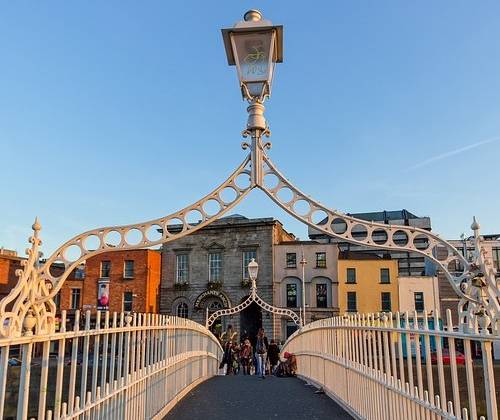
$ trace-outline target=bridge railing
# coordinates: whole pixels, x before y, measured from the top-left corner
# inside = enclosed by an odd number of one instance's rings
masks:
[[[203,380],[217,374],[222,350],[216,338],[204,327],[190,320],[155,314],[110,314],[106,312],[91,315],[89,311],[80,320],[80,312],[76,311],[69,322],[64,311],[57,333],[46,336],[27,335],[17,338],[0,340],[0,418],[71,419],[75,418],[118,419],[149,419],[162,418],[184,394]]]
[[[310,323],[290,337],[285,344],[282,352],[291,352],[297,356],[298,375],[319,387],[340,404],[356,418],[379,419],[434,419],[438,418],[472,420],[485,418],[498,420],[497,399],[495,384],[495,369],[498,378],[500,365],[495,366],[492,356],[492,343],[495,338],[487,332],[488,325],[479,318],[480,326],[476,326],[476,334],[464,334],[453,328],[450,312],[448,310],[446,323],[433,317],[390,313],[348,316],[331,318]]]

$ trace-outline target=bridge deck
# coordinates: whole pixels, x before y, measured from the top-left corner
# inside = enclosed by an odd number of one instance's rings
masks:
[[[303,419],[313,420],[334,419],[353,419],[345,411],[326,395],[313,393],[317,389],[305,385],[304,381],[294,378],[285,378],[267,377],[263,380],[255,376],[217,376],[201,384],[185,396],[172,410],[167,416],[165,420],[184,420],[203,419],[226,420],[284,419],[288,420]]]

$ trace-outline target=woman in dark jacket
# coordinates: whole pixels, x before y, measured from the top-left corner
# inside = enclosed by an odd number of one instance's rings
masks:
[[[272,339],[268,348],[268,358],[270,366],[270,374],[273,374],[275,369],[279,362],[279,352],[280,354],[279,348],[274,339]]]

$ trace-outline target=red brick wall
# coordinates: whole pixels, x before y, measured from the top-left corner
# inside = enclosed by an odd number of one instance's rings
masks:
[[[21,262],[25,258],[6,256],[1,255],[0,258],[0,299],[7,296],[11,289],[17,284],[18,278],[15,274],[16,269],[22,269]]]
[[[155,250],[142,250],[118,251],[107,252],[91,258],[86,262],[85,277],[83,281],[76,280],[66,281],[61,291],[60,310],[70,310],[71,288],[76,287],[82,287],[81,298],[81,310],[90,310],[95,313],[97,307],[98,283],[101,273],[101,261],[110,261],[111,267],[109,279],[110,297],[109,308],[110,312],[121,312],[123,308],[123,298],[124,292],[133,292],[133,302],[132,311],[137,312],[157,312],[157,290],[160,282],[161,254]],[[124,260],[134,260],[134,279],[124,279]]]

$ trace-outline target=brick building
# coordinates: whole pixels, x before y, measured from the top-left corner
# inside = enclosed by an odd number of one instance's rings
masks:
[[[81,271],[77,269],[71,277],[66,280],[59,294],[58,303],[58,310],[67,310],[70,314],[77,309],[85,311],[108,310],[112,312],[141,312],[156,313],[158,309],[158,300],[161,266],[161,255],[158,251],[146,249],[106,252],[89,258]]]
[[[249,219],[239,215],[233,215],[221,219],[183,238],[164,244],[163,249],[160,312],[189,318],[205,325],[207,313],[223,308],[238,306],[249,294],[248,264],[253,257],[260,264],[257,281],[258,293],[265,301],[275,304],[276,300],[273,291],[273,275],[274,271],[273,258],[274,245],[289,240],[294,240],[294,236],[284,230],[280,222],[272,218]],[[223,329],[230,323],[239,332],[254,337],[259,327],[263,326],[268,336],[273,337],[276,333],[274,328],[272,315],[261,310],[255,303],[237,315],[220,319],[213,329]],[[177,226],[170,226],[168,231],[174,231]]]
[[[27,259],[18,256],[16,251],[0,248],[0,300],[7,296],[12,288],[16,285],[18,278],[15,274],[16,270],[22,269],[21,262]]]

